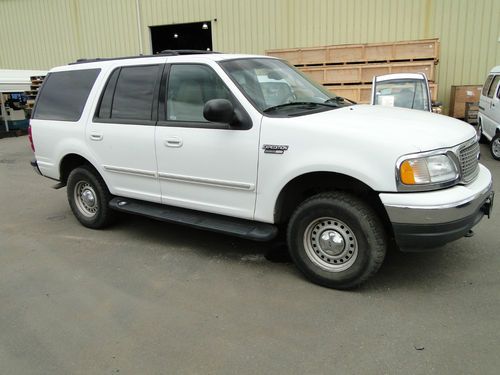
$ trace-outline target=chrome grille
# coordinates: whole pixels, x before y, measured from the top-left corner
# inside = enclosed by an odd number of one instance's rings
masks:
[[[478,158],[480,150],[478,142],[474,141],[472,144],[469,141],[459,148],[459,157],[462,180],[464,183],[468,183],[475,179],[479,172]]]

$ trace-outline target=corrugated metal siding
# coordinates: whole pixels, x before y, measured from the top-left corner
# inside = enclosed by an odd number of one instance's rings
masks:
[[[448,103],[451,85],[466,84],[481,84],[487,72],[492,66],[500,64],[500,0],[490,0],[274,0],[140,0],[141,35],[144,53],[151,53],[151,46],[149,26],[212,20],[213,45],[216,50],[229,52],[262,53],[268,49],[352,43],[385,42],[439,37],[441,41],[441,56],[438,68],[439,99]],[[84,57],[133,55],[139,53],[136,0],[0,0],[0,34],[3,40],[0,55],[0,68],[29,69],[45,69]]]

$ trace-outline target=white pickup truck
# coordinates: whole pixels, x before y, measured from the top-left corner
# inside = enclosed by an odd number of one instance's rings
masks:
[[[365,281],[379,269],[391,238],[405,251],[439,246],[462,237],[486,215],[490,215],[493,202],[492,179],[489,170],[478,163],[479,149],[474,129],[461,121],[427,112],[379,106],[357,105],[327,92],[282,60],[260,56],[217,54],[196,54],[172,51],[164,54],[146,57],[83,61],[52,69],[43,84],[32,117],[30,139],[35,155],[32,165],[42,175],[58,181],[57,187],[67,186],[69,204],[77,219],[88,228],[102,228],[110,223],[116,210],[261,241],[270,240],[279,235],[286,237],[290,253],[297,267],[313,282],[333,288],[351,288]]]

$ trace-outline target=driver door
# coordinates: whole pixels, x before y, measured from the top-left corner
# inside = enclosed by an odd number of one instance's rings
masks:
[[[245,112],[248,126],[236,126],[232,127],[227,124],[208,122],[203,115],[204,104],[209,100],[219,98],[230,100],[235,108],[243,112],[245,110],[230,91],[217,71],[217,67],[212,67],[207,64],[178,63],[167,66],[160,90],[159,121],[156,129],[155,144],[162,203],[175,206],[249,219],[253,219],[256,195],[260,118],[253,118]]]

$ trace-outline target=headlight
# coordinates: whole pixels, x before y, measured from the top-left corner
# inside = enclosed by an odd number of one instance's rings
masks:
[[[450,157],[442,154],[423,157],[417,157],[404,160],[399,164],[399,171],[398,171],[400,183],[407,187],[415,187],[424,186],[433,187],[439,185],[436,187],[448,186],[457,180],[459,175],[456,165]]]

